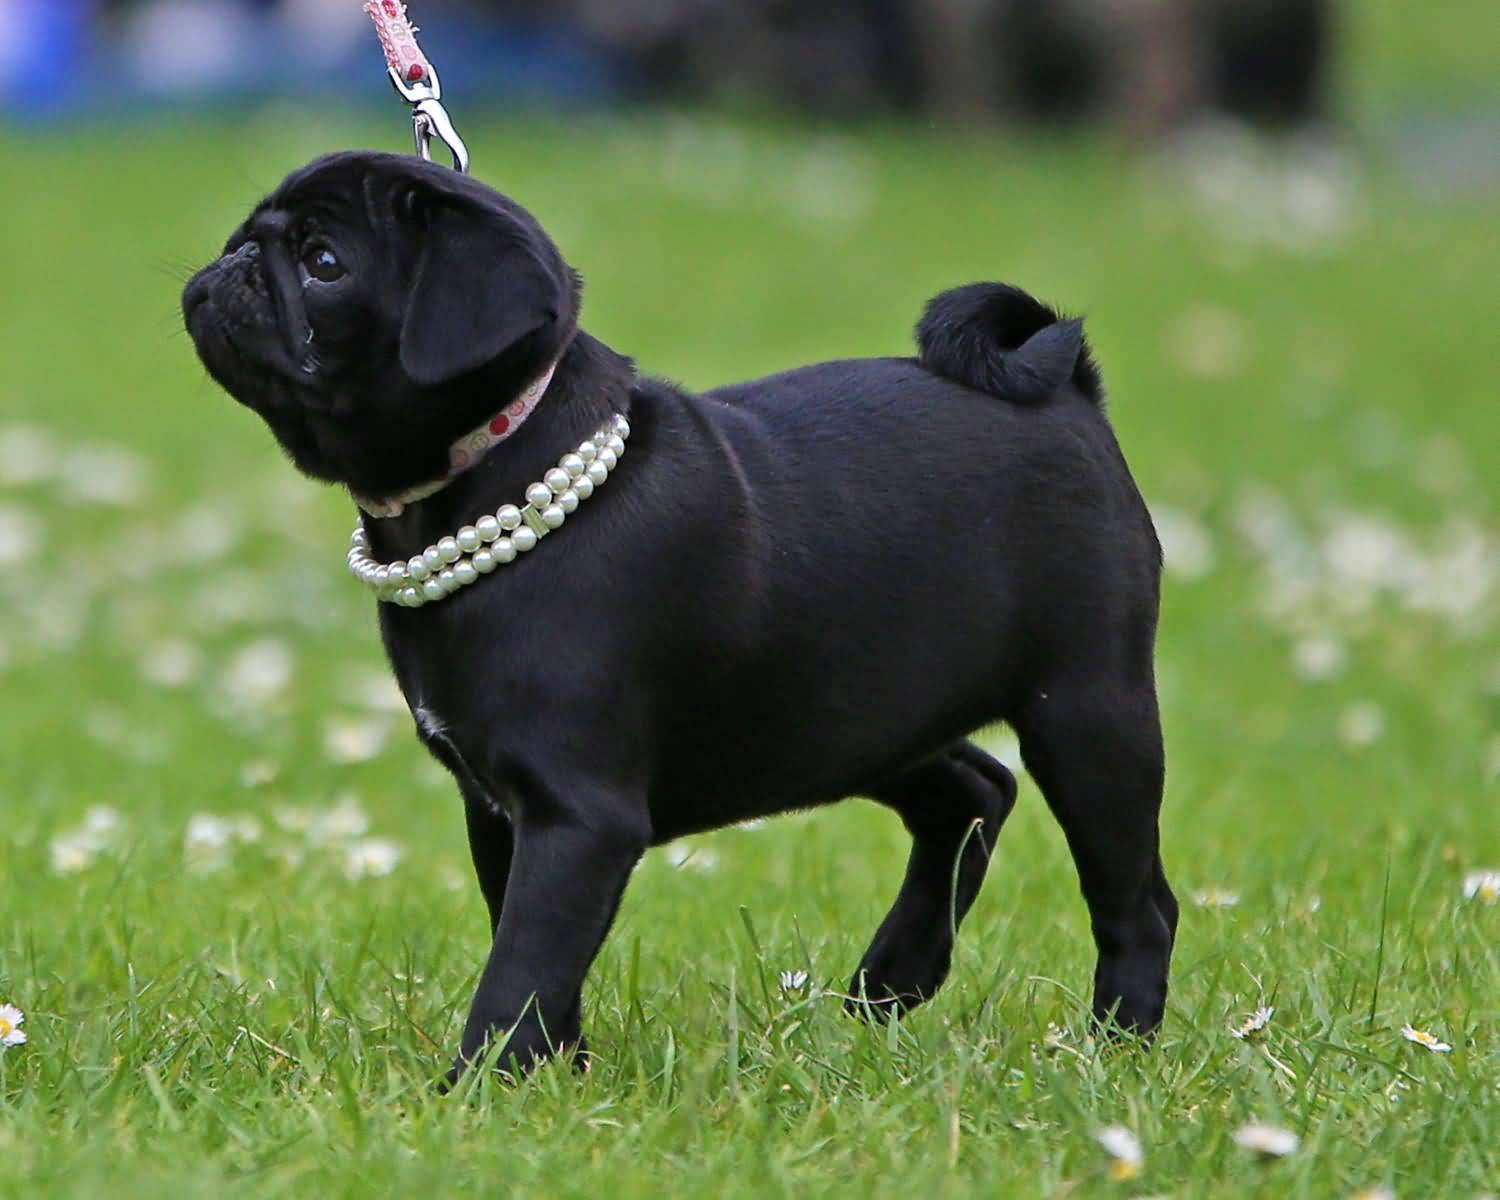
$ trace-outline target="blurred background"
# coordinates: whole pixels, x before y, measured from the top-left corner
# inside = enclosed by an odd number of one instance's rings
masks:
[[[1207,111],[1284,127],[1327,117],[1335,46],[1335,0],[832,0],[810,5],[777,0],[548,0],[418,4],[420,18],[432,17],[431,50],[467,81],[471,98],[484,94],[599,103],[642,99],[751,97],[796,109],[847,115],[904,111],[971,120],[1098,119],[1144,135],[1168,129]],[[358,5],[347,0],[4,0],[12,30],[9,101],[22,111],[84,110],[130,102],[263,96],[269,93],[355,91],[368,66],[368,31]]]
[[[1464,869],[1500,864],[1500,354],[1500,7],[1491,0],[652,0],[416,1],[412,7],[480,176],[531,207],[589,282],[585,324],[647,369],[697,388],[842,355],[909,353],[911,325],[932,293],[973,279],[1008,279],[1088,319],[1124,448],[1157,517],[1170,560],[1160,669],[1172,764],[1166,852],[1183,892],[1214,908],[1370,916],[1393,848],[1398,887],[1436,879],[1455,898]],[[37,975],[89,986],[62,930],[98,946],[82,875],[113,899],[164,906],[155,952],[191,957],[234,912],[293,905],[330,938],[366,903],[329,828],[386,839],[378,861],[421,930],[478,921],[451,784],[425,760],[385,676],[370,603],[342,571],[353,509],[346,497],[295,478],[258,422],[211,386],[181,331],[178,291],[261,195],[313,155],[353,145],[409,150],[410,129],[357,0],[0,0],[0,268],[0,748],[7,827],[0,872],[31,898],[25,941]],[[657,968],[693,960],[754,887],[780,885],[832,977],[877,919],[906,850],[895,821],[853,805],[813,822],[701,838],[674,870],[643,871],[625,919],[648,909]],[[1032,792],[966,947],[1009,946],[1032,957],[1050,919],[1080,981],[1090,956],[1064,847]],[[1191,960],[1217,934],[1201,920],[1187,925]]]

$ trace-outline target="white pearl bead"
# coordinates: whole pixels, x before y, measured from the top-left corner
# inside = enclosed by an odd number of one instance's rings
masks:
[[[597,459],[589,464],[585,478],[589,479],[595,486],[601,485],[607,480],[609,468],[602,462]]]
[[[423,553],[423,560],[431,573],[435,573],[441,569],[444,563],[441,553],[436,546],[430,546]]]
[[[501,564],[508,564],[514,561],[518,555],[513,539],[509,537],[504,537],[497,541],[494,547],[493,552],[496,561]]]
[[[594,492],[595,484],[589,476],[585,474],[574,481],[574,491],[580,500],[588,500]]]
[[[437,579],[429,579],[422,586],[423,595],[427,601],[434,602],[442,600],[447,594],[442,585]]]
[[[607,440],[606,445],[617,457],[625,452],[625,440],[617,435],[611,435]]]
[[[537,534],[528,527],[522,527],[514,532],[512,539],[515,548],[518,552],[525,553],[535,548],[538,542]]]
[[[420,584],[430,578],[431,570],[423,557],[418,556],[410,559],[408,563],[408,572],[411,579],[415,582]]]
[[[564,524],[566,517],[564,510],[558,505],[554,504],[546,507],[541,514],[542,519],[549,529],[556,530]]]
[[[567,514],[573,514],[579,506],[580,500],[576,491],[570,488],[561,493],[557,499],[558,506]]]
[[[628,440],[631,434],[631,427],[627,419],[620,415],[615,415],[613,419],[612,426],[615,434],[622,439]]]
[[[387,567],[383,566],[376,566],[372,572],[373,580],[376,587],[385,587],[389,581],[389,571]]]
[[[369,542],[369,536],[367,531],[360,525],[355,528],[351,536],[352,543],[357,546],[368,546]]]
[[[472,560],[475,570],[482,575],[492,573],[499,565],[491,549],[486,548],[480,550],[473,555]]]
[[[559,467],[569,475],[570,479],[574,479],[583,474],[587,463],[575,452],[564,456],[559,462]]]
[[[501,532],[501,527],[496,517],[492,515],[486,515],[478,520],[475,527],[481,541],[487,545],[497,540]]]
[[[598,461],[604,465],[609,471],[613,471],[616,467],[618,463],[618,455],[607,446],[600,451]]]
[[[391,564],[388,568],[389,577],[393,583],[405,584],[409,576],[408,568],[406,562],[398,562]]]
[[[598,451],[597,446],[591,441],[584,441],[577,450],[577,454],[586,465],[592,462],[596,458]]]
[[[527,488],[526,497],[529,505],[539,510],[552,502],[552,490],[544,483],[534,483]]]
[[[440,539],[436,546],[442,562],[446,564],[450,564],[458,560],[462,553],[455,538],[450,536]]]
[[[406,606],[412,608],[416,608],[420,607],[425,603],[425,599],[420,589],[412,587],[408,587],[403,590],[402,594]]]
[[[461,585],[468,586],[476,582],[479,577],[479,572],[473,563],[468,560],[457,562],[453,568],[455,577]]]
[[[474,526],[465,526],[459,530],[456,536],[456,541],[460,550],[467,554],[471,554],[478,550],[482,543],[479,533]]]
[[[521,524],[522,520],[519,508],[513,505],[505,505],[500,508],[497,513],[498,522],[502,529],[507,532],[517,529]]]
[[[437,581],[445,594],[451,594],[459,589],[460,585],[453,568],[444,568],[437,577]]]
[[[546,473],[543,480],[546,486],[554,496],[559,495],[570,486],[572,477],[568,472],[560,468],[553,468]]]

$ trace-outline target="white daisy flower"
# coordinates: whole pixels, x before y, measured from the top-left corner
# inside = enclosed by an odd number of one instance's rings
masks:
[[[135,506],[144,500],[148,489],[149,475],[147,462],[134,452],[115,445],[92,444],[76,446],[65,453],[58,475],[65,498],[77,503],[122,507]]]
[[[1378,1187],[1377,1188],[1363,1189],[1353,1194],[1349,1200],[1396,1200],[1395,1194],[1390,1188]]]
[[[25,1017],[22,1011],[10,1004],[2,1004],[0,1008],[0,1048],[14,1047],[27,1043],[27,1034],[19,1028],[24,1022]]]
[[[1237,906],[1241,900],[1238,892],[1217,887],[1198,890],[1192,894],[1194,901],[1199,907],[1212,908],[1227,908]]]
[[[1386,729],[1386,717],[1380,706],[1372,702],[1360,702],[1345,710],[1339,722],[1339,737],[1343,744],[1352,749],[1364,749],[1372,746],[1384,736]]]
[[[233,842],[250,843],[258,841],[261,835],[260,821],[251,815],[235,815],[224,817],[212,814],[196,814],[189,821],[184,838],[184,853],[191,869],[204,872],[219,870],[228,865],[229,850]]]
[[[1463,892],[1466,899],[1477,900],[1487,904],[1493,904],[1500,900],[1500,870],[1488,869],[1469,873],[1464,879]]]
[[[241,767],[239,778],[242,787],[249,789],[266,787],[274,783],[279,776],[279,767],[273,762],[263,759],[249,761]]]
[[[23,487],[43,482],[55,475],[59,457],[59,451],[51,435],[40,429],[19,425],[0,426],[0,486]]]
[[[1055,1023],[1049,1022],[1043,1039],[1043,1049],[1050,1053],[1070,1049],[1068,1031]]]
[[[392,676],[386,671],[364,671],[351,678],[346,689],[346,696],[350,703],[369,711],[405,717],[409,714],[409,707],[403,694]]]
[[[807,985],[809,978],[808,972],[804,970],[796,970],[794,971],[784,971],[780,973],[780,984],[782,991],[788,993],[799,992]]]
[[[1434,1053],[1447,1053],[1452,1051],[1453,1047],[1449,1044],[1440,1040],[1430,1032],[1414,1028],[1409,1023],[1401,1027],[1401,1035],[1410,1042],[1420,1045]]]
[[[74,874],[88,869],[98,857],[116,847],[124,827],[123,817],[116,809],[100,805],[89,808],[80,826],[55,836],[50,844],[52,870],[57,874]]]
[[[55,874],[64,875],[75,874],[86,870],[92,865],[97,853],[92,845],[73,835],[64,835],[53,839],[50,845],[51,867]]]
[[[1184,510],[1165,505],[1151,505],[1151,515],[1162,546],[1166,571],[1187,581],[1202,579],[1214,570],[1217,555],[1212,535],[1199,519]]]
[[[1330,635],[1308,636],[1298,642],[1294,651],[1294,667],[1298,676],[1308,682],[1327,682],[1342,676],[1348,665],[1349,655],[1346,643],[1340,638]]]
[[[123,826],[123,818],[117,810],[104,805],[97,805],[90,808],[85,814],[84,829],[88,834],[105,841],[120,832]]]
[[[325,727],[324,746],[326,755],[333,762],[344,766],[370,761],[380,754],[388,740],[389,726],[383,719],[331,719]]]
[[[284,832],[294,834],[306,834],[312,826],[315,819],[313,812],[305,807],[289,805],[278,805],[272,811],[272,817],[277,826]]]
[[[355,842],[347,848],[345,860],[345,875],[351,879],[388,876],[393,872],[403,856],[403,850],[395,843],[384,839],[372,838]]]
[[[1233,1135],[1234,1142],[1242,1148],[1269,1157],[1284,1157],[1295,1153],[1301,1144],[1297,1134],[1283,1128],[1258,1122],[1250,1122],[1240,1127]]]
[[[317,845],[361,837],[368,831],[371,821],[354,796],[346,795],[340,797],[334,807],[320,812],[312,816],[306,830],[307,839]],[[289,814],[289,810],[278,811],[277,822],[282,822],[283,817]]]
[[[242,648],[231,661],[222,678],[222,689],[232,704],[257,709],[269,706],[282,695],[291,682],[295,671],[295,659],[289,644],[274,638],[263,638]]]
[[[168,639],[149,647],[142,655],[139,661],[139,672],[148,683],[165,688],[181,688],[192,682],[201,669],[202,654],[192,643],[178,639]]]
[[[7,505],[0,507],[0,565],[18,565],[32,560],[38,553],[45,539],[45,533],[41,521],[28,510]]]
[[[1240,1040],[1248,1040],[1268,1026],[1274,1013],[1274,1007],[1263,1006],[1248,1015],[1236,1026],[1231,1027],[1230,1032],[1233,1037]]]
[[[1096,1140],[1113,1159],[1108,1174],[1115,1180],[1129,1180],[1139,1175],[1144,1167],[1145,1160],[1143,1148],[1139,1140],[1132,1131],[1122,1126],[1109,1126],[1099,1130],[1095,1135]]]

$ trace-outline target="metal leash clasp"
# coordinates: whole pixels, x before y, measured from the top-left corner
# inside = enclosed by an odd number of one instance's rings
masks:
[[[435,136],[443,143],[452,157],[454,170],[467,175],[470,168],[470,153],[441,101],[441,84],[436,69],[429,66],[423,79],[412,83],[404,79],[398,70],[390,69],[389,74],[396,92],[412,107],[416,151],[425,161],[432,161],[432,141]]]

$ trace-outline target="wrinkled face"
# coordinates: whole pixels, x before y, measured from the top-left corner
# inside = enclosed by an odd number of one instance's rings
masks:
[[[290,176],[229,239],[222,256],[191,279],[182,298],[187,327],[208,371],[224,389],[263,418],[303,472],[377,497],[442,474],[449,443],[482,421],[557,356],[576,326],[577,285],[557,250],[530,215],[481,183],[416,158],[352,152],[325,158]]]

